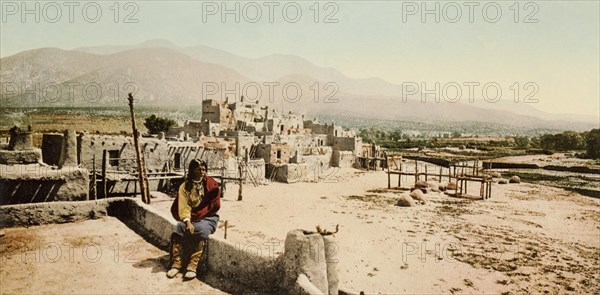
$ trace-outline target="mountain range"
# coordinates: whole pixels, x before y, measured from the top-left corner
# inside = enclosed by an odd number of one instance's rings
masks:
[[[274,108],[307,113],[318,113],[390,120],[409,120],[425,122],[450,122],[467,121],[493,123],[511,126],[565,130],[586,130],[597,127],[598,118],[577,115],[545,113],[529,105],[503,101],[493,104],[481,102],[437,103],[433,102],[423,103],[416,99],[401,100],[402,87],[379,78],[354,79],[333,68],[321,67],[297,56],[276,54],[258,58],[249,58],[205,46],[180,47],[166,40],[153,40],[135,45],[90,47],[67,50],[53,48],[43,48],[26,51],[0,59],[0,81],[2,85],[1,102],[3,107],[29,107],[110,106],[125,105],[127,93],[132,92],[140,105],[194,107],[200,105],[203,99],[211,98],[222,99],[227,96],[230,102],[245,94],[248,101],[256,101],[260,104],[268,104]]]

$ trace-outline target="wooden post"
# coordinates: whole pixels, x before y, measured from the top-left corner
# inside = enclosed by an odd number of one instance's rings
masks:
[[[102,189],[103,198],[107,198],[107,177],[106,173],[107,155],[107,150],[103,150],[102,163],[102,185],[103,191]]]
[[[418,163],[416,159],[415,161],[415,170],[414,174],[415,180],[415,184],[416,186],[416,182],[418,181]]]
[[[93,155],[92,164],[92,178],[91,183],[92,181],[92,187],[91,189],[93,200],[96,200],[96,194],[97,196],[96,189],[96,173],[95,158],[95,154]]]
[[[138,177],[140,185],[140,189],[142,197],[142,201],[146,203],[146,204],[150,204],[150,197],[148,184],[148,180],[146,174],[144,159],[140,149],[139,140],[139,133],[136,127],[135,115],[133,105],[133,98],[132,93],[129,93],[128,98],[132,125],[134,144],[136,155],[136,159],[138,171]]]
[[[228,222],[228,220],[225,220],[224,225],[224,239],[227,239]]]
[[[403,170],[402,169],[402,165],[403,159],[402,161],[402,156],[400,156],[399,163],[399,171],[400,173],[398,175],[398,188],[402,187],[401,186],[401,179]]]
[[[389,161],[390,157],[388,155],[387,160],[387,172],[388,176],[387,174],[388,184],[388,189],[392,188],[391,187],[391,181],[390,166]]]
[[[480,196],[483,198],[481,199],[485,199],[484,190],[486,181],[484,180],[486,179],[482,179],[481,185],[480,188]]]
[[[442,169],[443,169],[440,165],[439,174],[439,179],[438,177],[440,184],[442,181]]]
[[[239,186],[238,197],[238,201],[242,201],[242,184],[243,180],[242,169],[242,162],[240,161],[238,166],[239,176]]]
[[[428,169],[426,163],[425,165],[425,180],[427,183],[428,179]]]

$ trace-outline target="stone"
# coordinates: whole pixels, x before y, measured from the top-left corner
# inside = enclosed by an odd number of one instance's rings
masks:
[[[500,179],[498,182],[498,184],[506,184],[509,182],[505,179]]]
[[[494,178],[500,178],[502,177],[500,172],[494,171],[493,171],[488,174]]]
[[[427,188],[434,192],[438,192],[440,191],[439,186],[440,185],[436,182],[429,182],[428,185],[429,183],[429,188]],[[427,193],[427,191],[424,192]]]
[[[425,189],[429,187],[429,184],[425,181],[420,180],[415,183],[414,187],[420,189]]]
[[[515,175],[513,176],[509,179],[509,183],[520,183],[521,181],[520,182],[520,177]]]
[[[439,184],[438,187],[439,191],[443,192],[447,190],[447,185],[445,184]]]
[[[407,194],[401,194],[398,200],[397,205],[397,206],[404,207],[412,207],[416,206],[416,204],[411,196]]]
[[[418,201],[422,204],[424,204],[426,203],[426,199],[424,194],[423,193],[420,189],[414,189],[410,194],[411,197]]]

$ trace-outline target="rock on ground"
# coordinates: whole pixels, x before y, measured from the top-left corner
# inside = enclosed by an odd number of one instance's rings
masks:
[[[407,194],[401,194],[398,200],[397,205],[397,206],[404,207],[412,207],[416,206],[416,204],[411,196]]]
[[[509,180],[509,183],[519,183],[521,182],[520,177],[515,175],[516,176],[512,176]]]

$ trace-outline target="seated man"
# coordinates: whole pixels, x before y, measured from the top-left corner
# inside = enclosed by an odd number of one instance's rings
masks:
[[[173,216],[178,222],[174,228],[171,238],[171,267],[167,274],[167,278],[174,278],[182,269],[183,253],[190,253],[189,260],[184,277],[188,280],[196,277],[196,271],[207,239],[209,235],[215,232],[219,219],[217,212],[220,208],[220,190],[218,184],[213,178],[206,176],[207,168],[206,162],[194,159],[190,162],[186,178],[179,189],[178,195],[171,208],[171,212]]]

